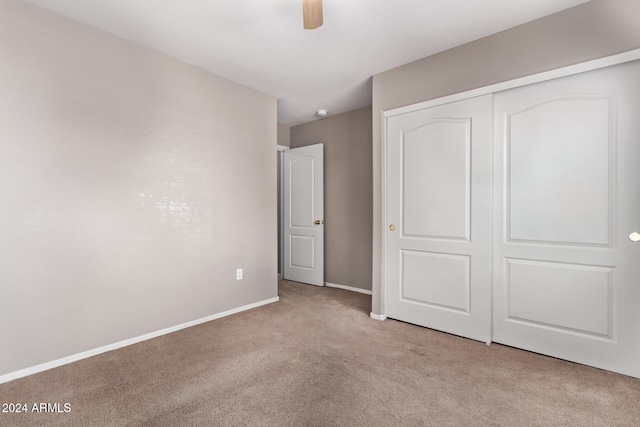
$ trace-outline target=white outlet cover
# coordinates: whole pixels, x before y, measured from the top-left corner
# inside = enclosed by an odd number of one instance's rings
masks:
[[[241,268],[236,270],[236,278],[237,280],[241,280],[243,277],[243,271]]]

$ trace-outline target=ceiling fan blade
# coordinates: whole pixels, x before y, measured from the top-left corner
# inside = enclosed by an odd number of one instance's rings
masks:
[[[323,21],[322,0],[303,0],[303,25],[305,29],[315,29],[323,25]]]

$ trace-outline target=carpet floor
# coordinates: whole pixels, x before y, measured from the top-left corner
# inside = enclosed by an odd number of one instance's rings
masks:
[[[640,380],[496,344],[489,345],[392,320],[381,322],[369,319],[370,296],[338,289],[323,288],[282,281],[279,288],[281,301],[0,385],[1,403],[27,403],[28,413],[0,413],[1,426],[572,426],[640,426]],[[32,412],[34,403],[58,403],[59,412]]]

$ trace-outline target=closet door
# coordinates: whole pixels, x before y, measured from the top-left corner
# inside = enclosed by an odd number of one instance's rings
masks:
[[[640,64],[635,62],[498,93],[494,96],[495,134],[495,164],[494,315],[494,341],[529,350],[633,376],[640,378],[640,244],[633,241],[640,230]]]
[[[386,195],[387,199],[386,264],[386,313],[388,317],[483,341],[490,341],[491,315],[491,216],[491,94],[462,101],[394,116],[387,119],[387,172]]]

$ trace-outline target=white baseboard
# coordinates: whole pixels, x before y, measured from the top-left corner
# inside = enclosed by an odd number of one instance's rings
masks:
[[[370,315],[371,318],[375,320],[382,321],[384,321],[387,317],[387,316],[383,314],[384,315],[378,315],[371,312]]]
[[[103,353],[131,345],[154,338],[217,319],[279,301],[279,297],[275,297],[270,299],[247,305],[178,325],[125,340],[87,351],[62,358],[6,374],[0,376],[0,384],[58,367]]]
[[[342,285],[326,282],[325,281],[325,286],[335,288],[337,288],[354,292],[363,293],[363,294],[372,295],[372,291],[364,289],[353,287]]]

